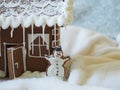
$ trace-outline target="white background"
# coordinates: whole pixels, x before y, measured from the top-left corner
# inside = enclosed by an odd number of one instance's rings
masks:
[[[73,25],[75,25],[88,29],[104,33],[114,36],[116,36],[116,34],[120,33],[120,0],[74,0],[74,18]]]

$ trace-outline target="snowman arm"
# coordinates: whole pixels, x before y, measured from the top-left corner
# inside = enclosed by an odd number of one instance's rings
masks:
[[[54,60],[54,57],[45,57],[45,59],[49,61],[51,64]]]
[[[66,61],[71,59],[70,56],[66,56],[68,57],[65,57],[64,61]]]
[[[45,59],[51,63],[51,58],[49,57],[45,57]]]

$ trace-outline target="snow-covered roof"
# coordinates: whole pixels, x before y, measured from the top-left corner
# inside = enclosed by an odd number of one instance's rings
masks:
[[[27,28],[28,27],[32,24],[35,24],[36,27],[41,26],[47,24],[48,26],[52,26],[56,24],[59,24],[57,25],[61,26],[65,24],[69,24],[72,20],[72,12],[73,4],[73,0],[0,0],[0,25],[3,29],[7,29],[10,25],[13,28],[17,28],[20,24],[25,27]]]

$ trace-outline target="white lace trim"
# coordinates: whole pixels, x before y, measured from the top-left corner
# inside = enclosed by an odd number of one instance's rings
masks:
[[[48,26],[52,26],[56,24],[58,24],[60,26],[64,24],[67,24],[71,22],[72,20],[72,12],[73,4],[73,0],[0,0],[0,25],[3,29],[7,29],[10,25],[12,28],[16,28],[21,24],[23,25],[21,26],[28,27],[34,23],[37,27],[43,25],[43,24],[47,24]]]

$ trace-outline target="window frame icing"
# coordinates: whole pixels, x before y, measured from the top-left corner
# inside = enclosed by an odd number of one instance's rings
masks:
[[[44,58],[45,56],[46,55],[42,55],[41,46],[46,46],[48,51],[48,55],[50,55],[49,42],[50,42],[49,39],[49,34],[45,34],[47,37],[48,42],[45,44],[43,43],[46,41],[43,41],[41,45],[40,43],[42,42],[39,42],[38,44],[34,44],[34,41],[35,39],[32,41],[31,36],[32,38],[32,34],[28,34],[28,56],[31,57],[40,58]],[[34,54],[34,46],[38,47],[39,53],[39,55],[34,55],[32,55],[32,50],[33,52],[33,54]],[[43,39],[43,35],[42,34],[38,34],[34,33],[33,36],[33,37],[37,37],[36,38],[39,37],[40,40],[40,36],[42,40]],[[30,52],[31,50],[31,54]]]

